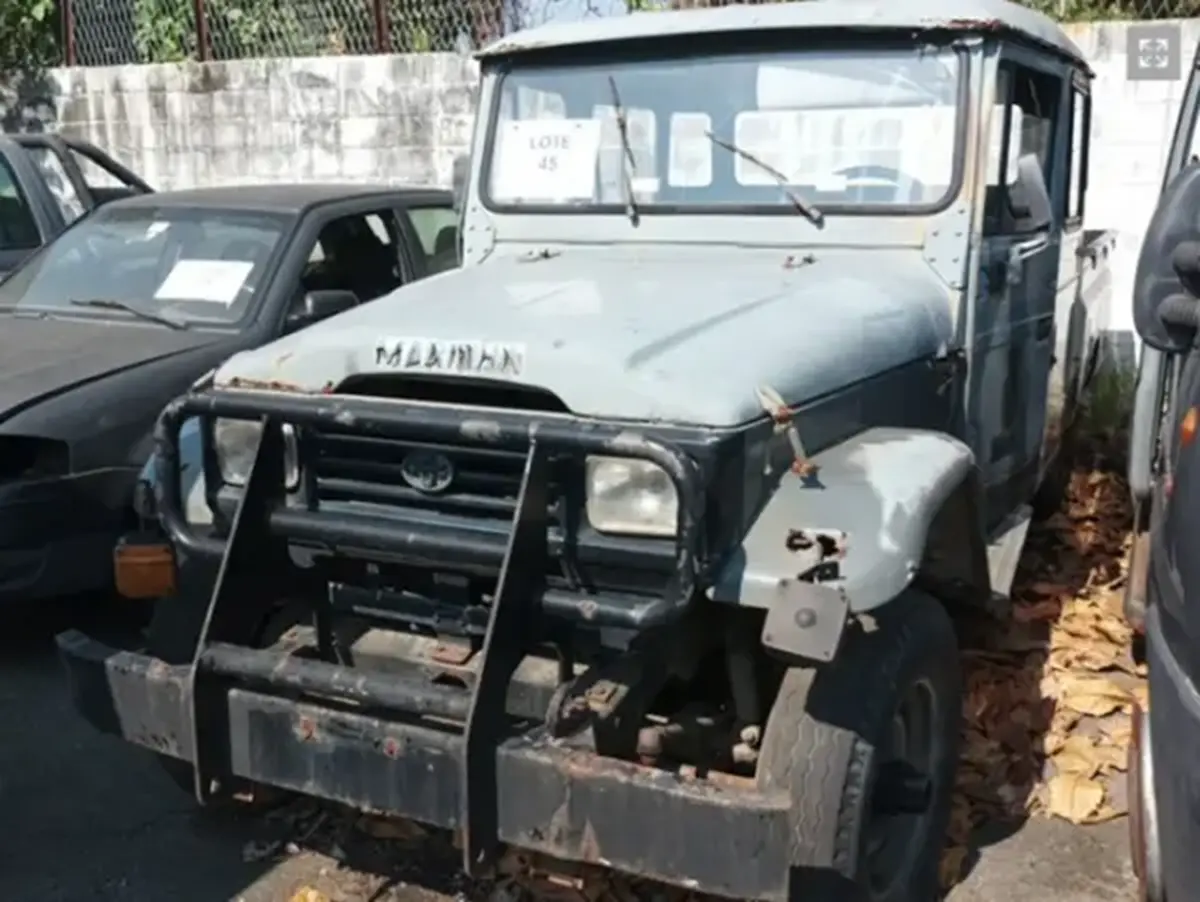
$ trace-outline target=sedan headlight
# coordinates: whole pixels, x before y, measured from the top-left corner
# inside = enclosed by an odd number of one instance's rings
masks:
[[[221,476],[225,483],[234,486],[244,486],[250,474],[262,435],[262,424],[256,421],[233,419],[217,419],[214,425],[213,432],[216,456]],[[290,491],[298,487],[299,480],[298,450],[294,429],[288,424],[283,424],[282,429],[284,444],[285,487]]]
[[[672,536],[676,534],[679,499],[674,484],[664,469],[651,462],[627,458],[597,456],[588,458],[586,464],[586,512],[592,527],[601,532],[649,536]]]

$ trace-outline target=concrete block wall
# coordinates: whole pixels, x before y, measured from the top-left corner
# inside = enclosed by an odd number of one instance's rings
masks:
[[[471,59],[451,54],[416,54],[412,55],[253,60],[199,64],[62,69],[52,73],[58,128],[98,143],[160,189],[229,183],[325,180],[382,180],[411,184],[449,184],[453,157],[468,147],[473,123],[478,69]]]
[[[159,188],[255,181],[338,179],[450,184],[452,159],[469,145],[476,94],[477,67],[470,59],[452,54],[254,60],[217,63],[54,70],[42,81],[0,91],[0,123],[7,129],[56,129],[86,137],[113,153]],[[1132,81],[1126,79],[1127,23],[1087,23],[1066,26],[1095,69],[1092,154],[1086,219],[1089,227],[1118,229],[1120,236],[1114,275],[1116,297],[1111,327],[1118,332],[1131,328],[1128,302],[1140,239],[1153,206],[1184,83]],[[1200,20],[1181,21],[1185,62],[1200,38]]]

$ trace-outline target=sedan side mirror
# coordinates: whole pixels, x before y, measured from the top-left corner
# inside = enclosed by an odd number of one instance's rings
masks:
[[[336,315],[358,306],[360,300],[354,292],[340,289],[308,291],[304,296],[301,309],[288,315],[286,326],[290,330],[299,329]]]

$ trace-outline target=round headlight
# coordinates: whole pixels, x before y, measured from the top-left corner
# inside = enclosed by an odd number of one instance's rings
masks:
[[[221,476],[226,484],[239,487],[245,485],[254,462],[262,434],[262,424],[252,420],[216,419],[213,430],[215,452]],[[295,431],[289,424],[283,424],[282,429],[284,443],[285,485],[289,491],[299,486],[298,452]]]
[[[678,496],[674,485],[666,471],[651,462],[625,458],[596,456],[587,458],[586,509],[589,522],[597,531],[630,535],[673,536],[677,531]]]

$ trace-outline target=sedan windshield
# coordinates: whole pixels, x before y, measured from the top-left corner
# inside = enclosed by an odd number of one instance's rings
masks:
[[[256,305],[256,290],[291,221],[287,216],[236,211],[140,207],[102,209],[77,223],[0,284],[0,308],[117,317],[136,315],[169,323],[232,324],[244,318]]]
[[[794,207],[796,198],[823,210],[881,205],[925,209],[942,201],[953,187],[962,67],[954,50],[915,47],[709,55],[676,60],[611,61],[588,65],[516,67],[500,81],[497,113],[493,118],[484,194],[492,207],[576,210],[603,207],[619,213],[632,198],[639,211],[682,212],[726,212],[735,207]]]

